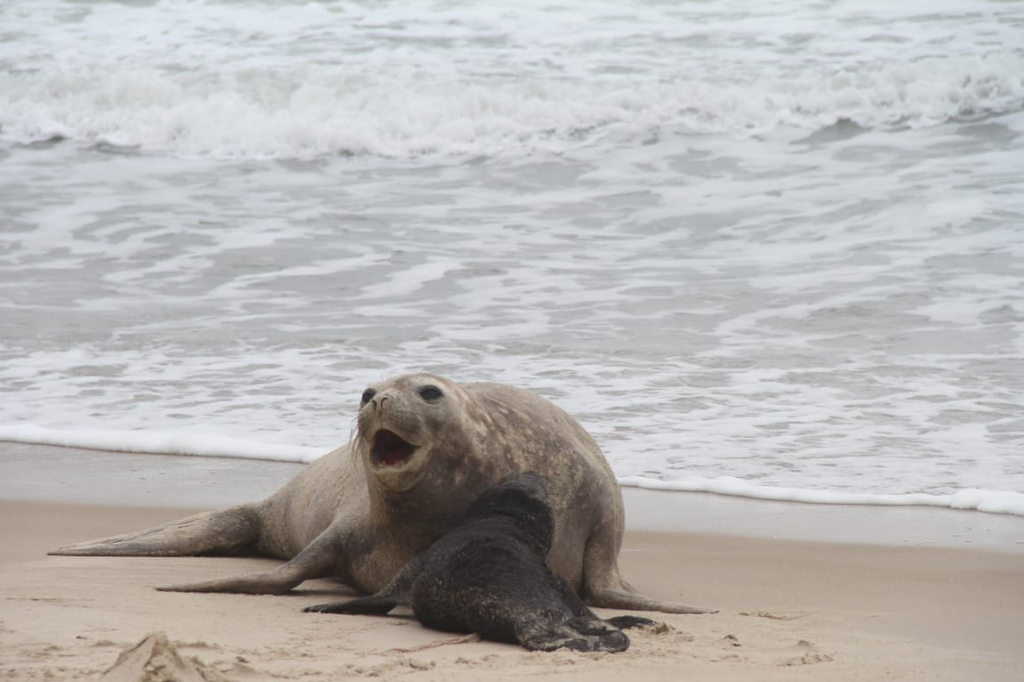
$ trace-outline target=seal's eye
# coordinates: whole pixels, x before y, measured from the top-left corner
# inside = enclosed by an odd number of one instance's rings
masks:
[[[429,385],[419,389],[419,394],[423,400],[430,402],[434,402],[441,398],[443,394],[441,390],[435,386]]]
[[[367,388],[363,393],[361,399],[361,405],[367,404],[376,394],[376,390],[371,388]]]

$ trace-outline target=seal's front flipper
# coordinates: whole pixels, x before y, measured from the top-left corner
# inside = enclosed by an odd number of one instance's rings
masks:
[[[626,610],[659,611],[664,613],[687,614],[711,614],[719,612],[714,609],[709,609],[653,600],[635,592],[624,589],[606,589],[598,591],[591,591],[588,596],[589,604],[596,607],[620,609]]]
[[[158,587],[158,591],[189,592],[217,592],[259,594],[281,594],[289,591],[306,580],[334,575],[342,579],[347,577],[333,572],[343,559],[337,553],[334,527],[330,527],[324,531],[300,553],[287,562],[270,571],[256,572],[225,578],[192,583]]]
[[[378,594],[342,602],[334,602],[316,605],[305,608],[304,612],[363,615],[386,615],[399,604],[394,600],[383,597]]]
[[[215,553],[236,553],[256,543],[260,533],[260,521],[252,505],[243,505],[219,511],[206,512],[141,531],[71,545],[48,552],[52,555],[89,556],[192,556]]]
[[[363,615],[386,615],[394,608],[401,605],[411,606],[412,588],[417,576],[422,572],[422,567],[426,560],[425,554],[420,554],[410,560],[382,590],[372,595],[343,602],[334,602],[305,607],[304,612]]]
[[[620,629],[629,629],[641,627],[659,626],[658,622],[647,618],[629,615],[623,615],[605,619],[605,621]]]

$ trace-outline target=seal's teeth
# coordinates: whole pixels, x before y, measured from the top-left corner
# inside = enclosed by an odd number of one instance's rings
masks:
[[[383,429],[376,434],[372,451],[376,463],[388,466],[395,466],[403,463],[411,457],[416,448],[393,432]]]

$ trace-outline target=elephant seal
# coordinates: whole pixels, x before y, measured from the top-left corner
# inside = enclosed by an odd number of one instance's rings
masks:
[[[307,607],[306,612],[385,615],[398,605],[411,606],[416,618],[427,627],[450,632],[475,633],[486,640],[519,644],[529,650],[625,651],[631,643],[620,627],[658,625],[655,621],[630,615],[601,621],[582,601],[564,579],[555,575],[545,563],[554,535],[554,517],[542,479],[535,471],[513,474],[498,485],[484,491],[454,528],[409,561],[383,590],[371,596]]]
[[[553,546],[547,558],[552,569],[595,606],[680,613],[707,613],[704,609],[660,602],[640,595],[620,577],[617,561],[624,529],[623,501],[612,471],[593,438],[570,415],[532,392],[494,383],[459,384],[431,374],[411,374],[388,379],[363,391],[355,439],[314,462],[267,500],[199,514],[142,531],[66,546],[51,555],[160,556],[247,553],[287,560],[273,570],[160,588],[167,591],[284,593],[310,578],[333,577],[367,595],[382,590],[408,561],[448,530],[483,491],[515,473],[534,469],[546,481],[555,519]]]

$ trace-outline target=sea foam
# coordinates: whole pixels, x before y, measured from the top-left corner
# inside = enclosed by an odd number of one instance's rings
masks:
[[[618,478],[620,485],[655,490],[698,492],[765,500],[819,504],[885,506],[927,506],[1024,516],[1024,494],[1018,492],[972,489],[967,489],[946,495],[916,493],[897,495],[847,492],[843,491],[765,486],[759,486],[736,478],[725,476],[713,478],[691,477],[673,480],[660,480],[636,476],[627,476]]]
[[[322,449],[258,442],[204,433],[186,433],[154,430],[120,431],[109,429],[89,429],[65,431],[24,424],[0,426],[0,441],[47,445],[132,453],[241,458],[248,459],[308,463],[326,453]]]

